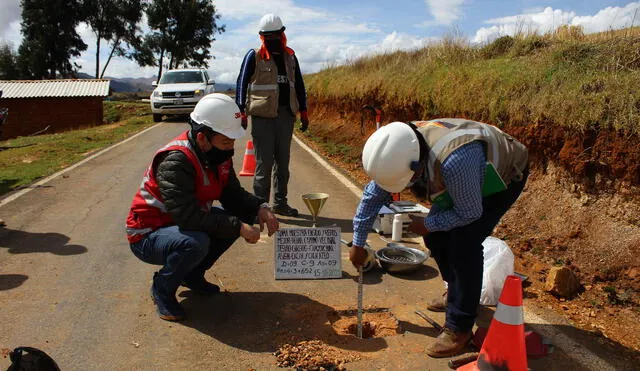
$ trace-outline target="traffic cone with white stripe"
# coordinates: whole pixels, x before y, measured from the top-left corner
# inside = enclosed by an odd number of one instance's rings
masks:
[[[254,176],[256,166],[256,162],[254,148],[252,140],[248,140],[247,142],[245,154],[243,161],[243,167],[239,174],[241,176]]]
[[[520,278],[514,275],[510,275],[506,278],[497,308],[477,360],[457,369],[465,371],[490,370],[528,371],[524,332],[524,317],[522,299],[522,284]]]

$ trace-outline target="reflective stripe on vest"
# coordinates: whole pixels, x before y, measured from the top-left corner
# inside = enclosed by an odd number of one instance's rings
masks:
[[[148,181],[150,179],[146,176],[144,176],[142,184],[140,188],[140,194],[141,196],[148,205],[159,209],[163,212],[166,213],[167,211],[166,207],[163,202],[157,199],[150,193],[146,190],[145,185]]]
[[[482,135],[487,131],[480,129],[464,129],[452,131],[441,138],[437,141],[435,145],[430,148],[429,158],[428,165],[428,170],[429,176],[431,181],[433,181],[435,176],[434,167],[435,162],[439,154],[450,141],[458,137],[465,135]]]
[[[152,228],[148,228],[140,229],[130,228],[126,227],[126,233],[129,235],[143,235],[147,233],[151,232],[154,230]]]
[[[277,90],[277,84],[258,84],[252,83],[251,85],[251,89],[252,91],[256,91]]]
[[[522,306],[512,306],[501,303],[499,303],[497,307],[494,315],[494,319],[504,324],[511,325],[521,325],[524,323],[523,308]]]

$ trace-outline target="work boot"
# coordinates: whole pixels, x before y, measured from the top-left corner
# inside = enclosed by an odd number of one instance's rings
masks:
[[[186,315],[183,309],[176,299],[175,293],[170,293],[157,282],[157,274],[155,272],[152,286],[151,287],[151,297],[156,305],[158,314],[161,319],[169,321],[179,321],[185,318]]]
[[[446,311],[447,307],[447,296],[448,292],[446,290],[443,295],[439,297],[433,299],[428,303],[427,308],[429,311],[436,312],[442,312]]]
[[[287,204],[283,204],[285,205],[275,205],[273,208],[273,212],[280,215],[287,216],[297,217],[299,214],[297,209],[293,208]]]
[[[435,358],[450,357],[460,353],[470,340],[472,336],[472,331],[457,333],[450,329],[445,327],[438,337],[437,336],[436,341],[427,348],[426,353],[431,357]]]
[[[220,288],[216,285],[207,281],[203,276],[198,278],[187,278],[182,282],[182,286],[186,287],[190,289],[196,293],[201,295],[205,295],[209,296],[217,294],[220,292]]]

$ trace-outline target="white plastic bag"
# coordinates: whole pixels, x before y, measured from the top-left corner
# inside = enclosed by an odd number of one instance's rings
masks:
[[[480,301],[480,305],[497,305],[505,281],[507,276],[513,274],[514,270],[514,256],[508,245],[503,240],[490,236],[482,243],[484,255],[484,268],[482,289]]]

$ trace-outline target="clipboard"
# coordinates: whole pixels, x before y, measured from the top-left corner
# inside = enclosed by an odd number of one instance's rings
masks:
[[[485,197],[501,192],[507,189],[507,186],[497,171],[492,162],[486,162],[485,178],[482,187],[482,196]],[[453,208],[453,201],[448,192],[445,190],[431,197],[432,203],[443,209],[449,209]]]

